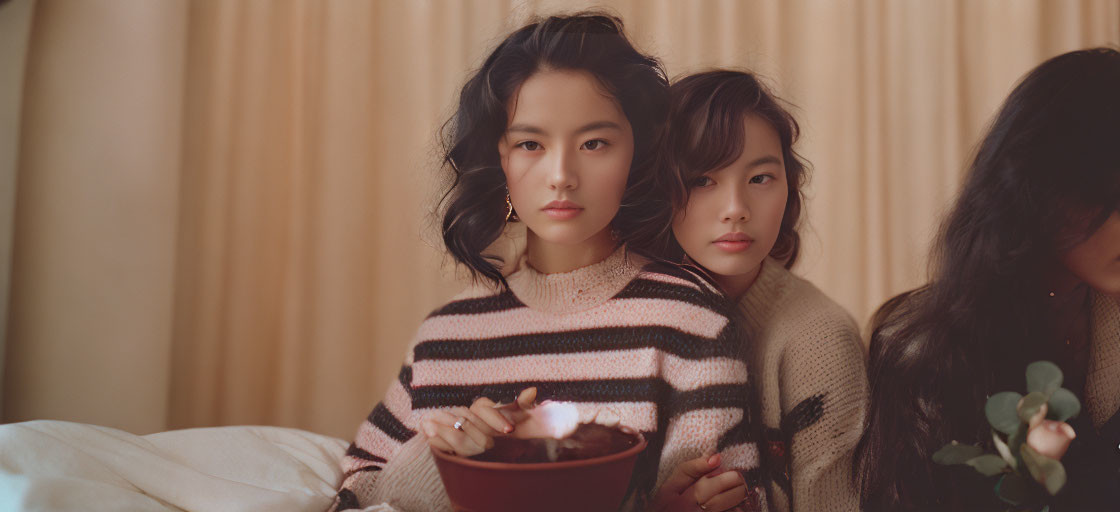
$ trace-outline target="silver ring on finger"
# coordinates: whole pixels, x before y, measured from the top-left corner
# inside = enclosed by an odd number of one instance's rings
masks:
[[[460,432],[464,431],[463,427],[467,420],[465,417],[459,417],[452,426],[455,430],[462,431]]]

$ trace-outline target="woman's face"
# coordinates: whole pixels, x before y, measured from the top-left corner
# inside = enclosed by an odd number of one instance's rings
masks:
[[[628,120],[614,98],[604,90],[592,75],[583,71],[549,70],[537,72],[525,81],[510,102],[508,129],[499,142],[499,150],[512,204],[517,214],[534,236],[553,244],[576,245],[610,232],[610,223],[618,211],[626,185],[634,150],[633,134]]]
[[[675,216],[672,232],[688,256],[698,264],[721,277],[730,278],[744,276],[752,279],[777,240],[788,196],[787,183],[781,143],[778,133],[767,121],[749,114],[745,119],[743,151],[737,159],[726,167],[708,172],[690,185],[690,196],[685,210]]]
[[[1086,240],[1075,246],[1063,255],[1063,262],[1068,270],[1076,277],[1101,293],[1120,298],[1120,210],[1117,210]]]

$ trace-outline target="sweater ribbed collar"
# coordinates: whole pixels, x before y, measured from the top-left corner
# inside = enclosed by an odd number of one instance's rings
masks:
[[[555,314],[568,314],[592,308],[605,302],[622,290],[640,271],[640,267],[627,255],[624,245],[620,247],[602,261],[567,272],[550,274],[540,273],[527,264],[527,260],[523,258],[519,269],[506,279],[511,290],[519,300],[532,309]]]
[[[747,328],[754,332],[758,332],[762,326],[768,324],[780,305],[780,298],[784,292],[789,280],[790,273],[782,264],[772,258],[768,257],[763,260],[759,274],[755,281],[740,299],[739,304],[745,311],[744,320]]]

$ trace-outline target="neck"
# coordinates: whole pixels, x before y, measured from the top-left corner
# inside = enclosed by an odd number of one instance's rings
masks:
[[[612,238],[609,226],[584,242],[572,245],[550,242],[538,236],[530,229],[527,234],[526,249],[528,264],[539,272],[545,274],[563,273],[594,264],[604,260],[618,247],[617,242]]]
[[[717,283],[727,296],[728,298],[736,301],[742,297],[756,281],[760,273],[762,267],[761,263],[748,273],[737,275],[724,275],[711,273]]]

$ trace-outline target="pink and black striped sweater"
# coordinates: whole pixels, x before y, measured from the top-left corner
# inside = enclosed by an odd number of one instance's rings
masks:
[[[508,402],[526,387],[537,386],[539,399],[576,402],[582,421],[589,421],[600,409],[609,409],[621,417],[621,423],[644,433],[650,442],[635,471],[633,504],[640,505],[680,461],[720,451],[726,468],[742,471],[753,489],[760,485],[755,428],[748,406],[747,367],[739,356],[739,340],[722,297],[708,282],[679,267],[647,261],[620,248],[602,262],[562,274],[540,274],[526,264],[508,277],[509,290],[471,288],[429,315],[420,327],[398,378],[361,426],[343,461],[344,478],[334,506],[339,511],[387,502],[398,510],[451,510],[424,438],[416,433],[421,417],[433,409],[469,405],[479,397]]]

